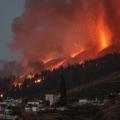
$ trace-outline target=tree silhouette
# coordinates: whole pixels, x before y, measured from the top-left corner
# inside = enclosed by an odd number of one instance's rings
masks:
[[[60,99],[63,105],[66,105],[67,103],[67,97],[66,84],[65,80],[63,76],[64,75],[59,76],[61,77],[60,84]]]

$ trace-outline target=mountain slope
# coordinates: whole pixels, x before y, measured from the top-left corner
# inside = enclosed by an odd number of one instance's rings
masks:
[[[88,83],[88,84],[77,87],[68,92],[70,96],[71,96],[71,95],[75,97],[76,96],[77,98],[77,96],[82,98],[86,98],[105,97],[109,94],[112,93],[116,93],[120,92],[120,71],[118,71],[103,77],[94,81],[95,82]]]

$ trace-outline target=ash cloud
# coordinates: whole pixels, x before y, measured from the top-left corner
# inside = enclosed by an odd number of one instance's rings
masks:
[[[33,61],[40,61],[40,62],[47,59],[51,57],[54,59],[60,59],[68,57],[74,52],[79,51],[79,49],[84,48],[87,54],[88,58],[96,56],[98,50],[97,50],[99,45],[97,32],[96,31],[96,22],[100,15],[101,15],[100,7],[101,5],[103,9],[105,14],[105,21],[113,35],[113,39],[112,43],[113,45],[115,41],[119,41],[120,36],[119,35],[120,28],[119,21],[120,14],[119,9],[120,4],[119,0],[100,0],[102,1],[96,0],[26,0],[25,5],[25,10],[23,15],[15,19],[12,25],[12,29],[14,34],[14,41],[11,45],[12,50],[22,50],[24,55],[23,59],[23,63],[27,63],[27,65]],[[89,53],[89,51],[91,52],[93,53]]]

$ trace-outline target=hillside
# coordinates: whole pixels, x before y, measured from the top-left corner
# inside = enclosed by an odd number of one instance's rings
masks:
[[[96,115],[95,120],[120,120],[120,101],[118,101],[114,103],[110,103],[104,106],[101,110],[102,111],[99,111]]]
[[[61,76],[62,75],[66,82],[66,87],[68,92],[68,96],[74,97],[75,99],[75,96],[80,97],[89,97],[96,97],[98,96],[103,97],[110,93],[111,92],[119,92],[119,88],[120,84],[119,79],[120,81],[120,54],[114,54],[109,54],[103,57],[92,60],[85,61],[85,62],[81,64],[77,64],[69,65],[66,67],[61,67],[52,71],[47,70],[43,71],[39,74],[38,73],[34,75],[34,77],[30,79],[29,78],[25,78],[23,82],[21,87],[19,89],[19,86],[11,86],[12,88],[10,89],[5,87],[7,92],[9,92],[8,95],[15,96],[23,96],[27,97],[36,96],[42,96],[46,94],[59,94],[60,90],[60,86]],[[38,84],[35,83],[36,80],[40,80],[39,79],[42,81]],[[3,85],[7,84],[6,83],[3,77]],[[14,81],[11,81],[11,85],[13,82]],[[10,79],[12,78],[7,78]]]
[[[89,98],[93,97],[91,98],[100,97],[107,97],[107,95],[109,95],[111,93],[119,93],[120,91],[120,71],[118,71],[100,78],[101,79],[98,79],[92,82],[85,85],[82,85],[76,88],[71,90],[68,92],[70,96],[85,98]]]

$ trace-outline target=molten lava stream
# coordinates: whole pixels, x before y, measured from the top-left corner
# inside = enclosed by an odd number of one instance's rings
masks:
[[[48,68],[50,70],[56,69],[64,65],[64,64],[66,60],[63,60],[58,63]]]
[[[83,47],[78,50],[79,51],[74,52],[70,55],[72,59],[73,58],[74,58],[84,51],[84,48]]]
[[[111,35],[110,31],[107,26],[103,21],[101,21],[98,26],[98,29],[99,33],[98,31],[99,36],[99,40],[100,46],[99,44],[100,51],[104,49],[109,47],[111,44]]]
[[[101,44],[100,46],[101,50],[102,50],[108,47],[109,47],[110,43],[109,42],[108,33],[107,35],[106,31],[102,31],[101,29],[100,34],[101,39],[100,37],[101,42],[100,40]]]

